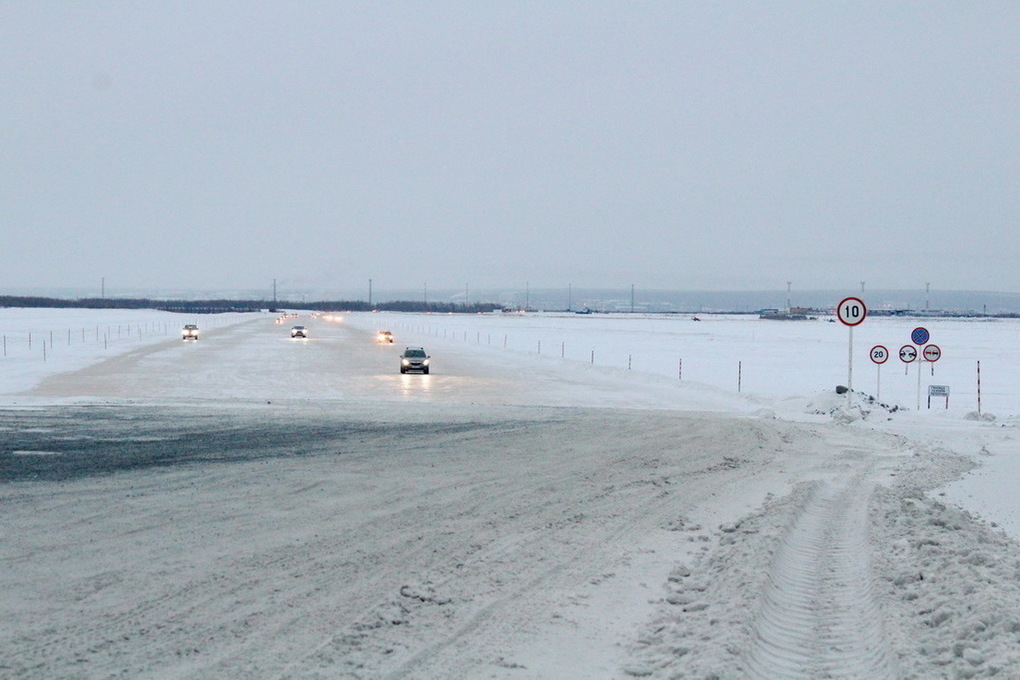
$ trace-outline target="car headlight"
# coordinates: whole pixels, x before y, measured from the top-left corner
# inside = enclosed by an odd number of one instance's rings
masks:
[[[401,360],[402,365],[406,366],[410,364],[410,362],[407,358]]]
[[[423,361],[423,365],[427,366],[429,365],[429,361],[430,360],[426,359]]]

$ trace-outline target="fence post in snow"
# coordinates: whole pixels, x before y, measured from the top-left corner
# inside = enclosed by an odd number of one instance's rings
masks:
[[[595,358],[595,353],[593,349],[591,352],[591,363],[593,366]]]
[[[632,364],[632,355],[629,354],[628,357],[628,370],[631,370]]]
[[[678,380],[682,380],[682,358],[681,358],[679,359],[678,360]]]
[[[738,361],[738,393],[742,391],[742,361]]]

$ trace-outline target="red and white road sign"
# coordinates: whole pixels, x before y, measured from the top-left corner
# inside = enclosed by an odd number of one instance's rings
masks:
[[[877,345],[870,349],[870,357],[873,362],[877,364],[884,364],[889,358],[889,353],[887,348],[881,345]]]
[[[922,355],[925,361],[931,362],[935,362],[939,360],[941,356],[941,350],[939,346],[934,344],[929,344],[923,348]]]
[[[836,313],[840,322],[848,326],[857,326],[865,320],[867,313],[866,305],[860,298],[854,297],[847,297],[840,302],[836,309]]]
[[[899,351],[899,359],[905,363],[910,363],[916,360],[918,355],[917,348],[912,345],[903,345]]]

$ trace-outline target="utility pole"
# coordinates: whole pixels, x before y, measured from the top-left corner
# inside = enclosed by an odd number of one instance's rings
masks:
[[[631,291],[630,312],[633,314],[635,310],[635,287],[633,283],[631,286]]]
[[[371,310],[372,304],[372,280],[370,277],[368,280],[368,305]]]
[[[787,280],[787,304],[786,306],[788,314],[792,309],[791,304],[791,290],[792,282]]]
[[[105,301],[105,277],[101,277],[101,299]]]
[[[273,302],[274,310],[277,306],[277,281],[275,277],[273,280]]]
[[[930,283],[926,283],[926,303],[925,310],[926,312],[930,310]]]

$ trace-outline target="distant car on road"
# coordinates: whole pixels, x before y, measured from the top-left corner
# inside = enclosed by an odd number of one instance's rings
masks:
[[[194,324],[186,324],[182,330],[182,338],[184,341],[191,340],[199,340],[199,328]]]
[[[419,371],[425,374],[430,374],[430,357],[422,347],[406,347],[400,357],[400,372],[403,374],[412,371]]]
[[[291,338],[307,338],[307,330],[305,326],[301,325],[294,325],[291,330]]]
[[[391,344],[394,342],[394,338],[391,332],[387,330],[383,330],[378,332],[377,339],[377,343],[387,343]]]

